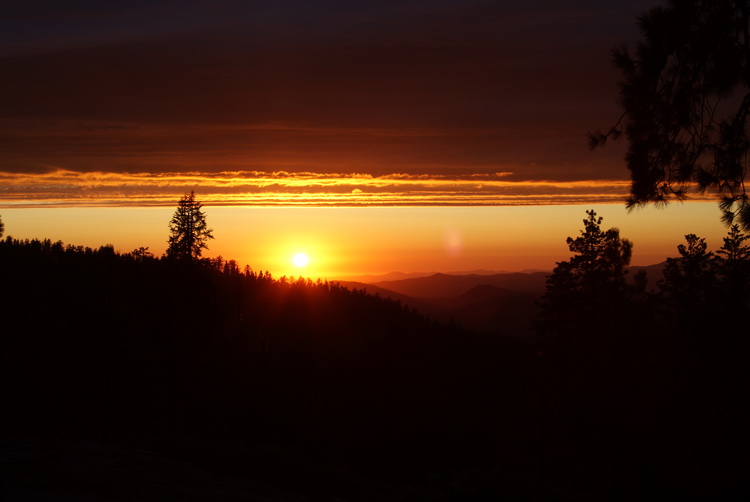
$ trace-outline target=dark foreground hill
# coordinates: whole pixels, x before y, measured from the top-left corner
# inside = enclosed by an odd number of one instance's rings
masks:
[[[455,299],[436,300],[437,304],[441,305],[450,313],[451,317],[465,327],[485,332],[492,332],[518,336],[532,336],[533,321],[538,311],[537,301],[540,295],[534,292],[518,291],[512,291],[490,285],[479,285],[470,289]]]
[[[704,378],[683,378],[670,338],[642,332],[629,339],[585,345],[560,353],[556,341],[482,335],[426,319],[400,303],[324,282],[277,280],[221,260],[187,263],[101,249],[66,247],[59,243],[0,241],[2,327],[0,388],[3,398],[0,489],[29,499],[60,500],[142,500],[181,499],[180,490],[194,487],[212,500],[585,500],[704,496],[728,498],[740,467],[723,456],[734,430],[723,398],[714,401],[690,389]],[[122,485],[141,479],[144,493]]]
[[[357,285],[368,292],[388,298],[396,299],[416,309],[422,313],[445,322],[453,322],[476,331],[513,336],[528,337],[532,334],[533,320],[538,311],[537,301],[543,293],[548,272],[536,272],[522,273],[505,272],[489,274],[432,274],[428,276],[375,282],[371,284]],[[343,283],[354,286],[355,283]]]
[[[552,272],[535,271],[531,272],[472,273],[462,274],[435,274],[369,283],[345,282],[340,283],[354,289],[363,289],[369,293],[396,300],[414,308],[424,315],[446,322],[455,322],[462,326],[482,332],[524,337],[533,336],[533,321],[539,311],[538,301],[544,292],[547,278]],[[645,267],[629,267],[629,277],[634,277],[641,272],[645,274],[650,289],[654,289],[664,267],[663,263]]]
[[[268,275],[239,270],[232,262],[185,263],[116,253],[110,248],[77,248],[47,241],[20,242],[8,240],[0,243],[0,274],[3,278],[2,390],[8,412],[4,438],[111,443],[164,452],[225,474],[257,477],[287,489],[357,499],[372,491],[400,491],[389,484],[421,487],[428,474],[483,462],[492,455],[494,428],[518,429],[520,415],[507,415],[506,406],[519,408],[518,379],[523,373],[519,364],[534,353],[511,340],[483,337],[431,321],[396,302],[322,282],[275,280]]]
[[[478,285],[470,286],[475,279],[470,277],[468,281],[459,281],[459,288],[450,297],[430,298],[416,298],[371,284],[352,282],[339,283],[351,289],[363,290],[370,294],[394,300],[413,308],[423,315],[448,323],[455,323],[463,327],[485,333],[491,333],[519,337],[527,337],[532,336],[533,321],[538,311],[537,302],[543,292],[513,291],[486,284],[481,284],[481,279],[476,275]],[[451,290],[447,288],[442,293],[447,295]]]

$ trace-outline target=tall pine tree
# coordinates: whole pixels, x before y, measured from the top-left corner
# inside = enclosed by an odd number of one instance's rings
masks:
[[[588,217],[583,221],[584,229],[577,238],[568,237],[567,243],[571,252],[575,253],[570,260],[557,263],[552,275],[547,277],[547,290],[540,302],[541,309],[536,328],[541,333],[571,339],[587,340],[617,331],[622,331],[624,327],[623,319],[627,314],[629,305],[637,293],[645,288],[645,277],[640,277],[634,285],[626,282],[627,267],[630,262],[633,243],[620,237],[618,229],[602,230],[601,225],[602,219],[592,210],[586,212]]]
[[[207,226],[205,214],[202,210],[202,204],[195,199],[194,191],[191,192],[180,199],[178,206],[169,224],[170,234],[168,241],[167,257],[184,260],[194,260],[200,258],[203,249],[209,249],[206,243],[208,239],[213,239],[212,230]]]

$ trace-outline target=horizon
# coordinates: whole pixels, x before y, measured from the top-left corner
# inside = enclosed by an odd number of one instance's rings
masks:
[[[246,265],[256,271],[269,271],[274,277],[299,276],[332,280],[346,280],[368,275],[434,273],[480,270],[516,272],[529,269],[551,271],[557,262],[568,259],[570,255],[565,239],[579,235],[586,210],[593,209],[603,218],[602,228],[618,227],[621,236],[634,242],[632,266],[646,266],[659,263],[675,255],[686,234],[693,233],[706,239],[710,249],[718,249],[728,229],[719,222],[719,211],[714,202],[693,202],[661,208],[647,207],[629,212],[620,204],[471,207],[296,207],[204,206],[208,224],[215,236],[203,256],[235,260],[242,268]],[[118,252],[129,252],[143,246],[159,257],[166,249],[168,233],[167,225],[175,207],[114,207],[102,208],[70,207],[65,208],[4,208],[0,214],[5,224],[5,235],[20,239],[48,239],[95,248],[110,243]],[[296,253],[307,253],[310,263],[303,267],[294,266],[293,258]]]
[[[627,214],[622,203],[631,187],[624,161],[625,141],[590,152],[585,135],[618,119],[617,72],[610,63],[610,47],[639,40],[636,17],[659,2],[652,0],[600,3],[581,0],[564,4],[468,1],[414,2],[261,1],[245,5],[226,0],[178,6],[167,0],[61,6],[53,2],[0,6],[0,61],[5,77],[0,84],[0,213],[8,234],[18,238],[45,238],[94,247],[110,243],[123,253],[144,245],[159,256],[166,247],[166,224],[180,196],[194,189],[216,234],[205,256],[221,256],[273,274],[335,278],[396,272],[550,269],[569,256],[565,238],[578,234],[584,210],[597,207],[606,227],[617,226],[635,245],[633,264],[646,265],[671,257],[686,233],[697,233],[717,248],[725,232],[716,204],[697,193],[690,202],[660,211],[650,207]],[[293,267],[295,253],[308,253],[308,266]]]
[[[105,0],[13,0],[0,3],[0,298],[3,307],[2,394],[8,423],[0,440],[1,484],[8,500],[344,501],[737,499],[748,488],[741,462],[750,314],[750,197],[747,192],[750,98],[750,0],[571,0]]]

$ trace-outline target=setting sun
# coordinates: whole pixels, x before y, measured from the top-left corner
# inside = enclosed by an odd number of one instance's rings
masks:
[[[734,500],[750,490],[739,461],[747,428],[740,395],[747,395],[750,307],[750,0],[394,1],[262,0],[0,1],[0,347],[5,378],[0,379],[4,424],[0,455],[21,476],[0,475],[5,499],[134,499],[152,491],[171,501],[195,492],[210,500],[430,500],[703,499]]]
[[[305,253],[298,253],[293,256],[292,261],[294,265],[301,268],[307,266],[309,263],[309,256]]]

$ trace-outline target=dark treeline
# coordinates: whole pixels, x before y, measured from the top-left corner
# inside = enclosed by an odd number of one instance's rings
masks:
[[[678,248],[679,256],[667,259],[661,279],[649,286],[644,273],[627,277],[633,243],[620,237],[617,228],[603,230],[595,211],[589,211],[580,236],[566,240],[574,257],[559,263],[548,279],[536,327],[550,360],[547,368],[558,373],[548,384],[557,388],[557,409],[574,424],[567,432],[581,435],[578,446],[589,444],[603,461],[620,462],[619,473],[634,470],[642,481],[651,476],[655,488],[663,483],[664,490],[645,490],[642,495],[664,494],[676,499],[736,496],[741,467],[734,460],[742,453],[739,444],[742,427],[741,398],[747,391],[748,324],[750,311],[750,237],[733,224],[720,249],[709,253],[705,240],[690,233]]]
[[[195,261],[156,259],[143,250],[119,255],[110,247],[91,249],[44,241],[19,241],[9,238],[0,243],[3,319],[3,387],[10,433],[19,437],[82,438],[108,442],[132,441],[140,446],[179,455],[231,474],[255,476],[293,487],[298,477],[301,490],[328,490],[327,495],[362,496],[373,489],[348,478],[364,472],[368,478],[419,485],[424,475],[489,458],[500,436],[507,442],[524,423],[516,411],[526,398],[517,382],[532,353],[515,340],[482,338],[429,320],[401,304],[329,283],[271,278],[220,259]],[[330,464],[328,476],[313,473]]]
[[[735,283],[734,305],[715,306],[718,291],[731,287],[708,266],[706,278],[713,286],[711,303],[680,283],[698,278],[682,255],[668,263],[663,286],[651,293],[638,281],[618,281],[630,249],[607,232],[597,236],[615,243],[616,254],[603,253],[615,265],[604,271],[595,255],[592,276],[582,261],[562,262],[551,277],[534,340],[479,334],[431,321],[406,306],[331,283],[271,277],[220,259],[180,260],[153,257],[144,249],[121,255],[108,246],[92,249],[45,241],[0,240],[3,382],[5,437],[38,439],[47,443],[88,439],[163,452],[221,474],[262,480],[315,498],[336,497],[346,500],[676,499],[733,495],[741,466],[731,462],[740,429],[738,403],[747,395],[742,363],[746,357],[747,283]]]

